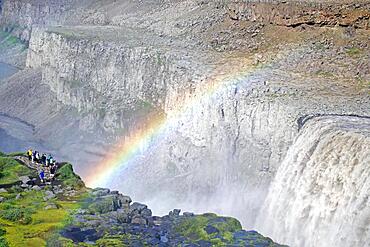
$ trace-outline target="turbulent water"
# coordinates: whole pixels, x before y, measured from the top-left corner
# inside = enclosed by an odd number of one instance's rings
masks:
[[[288,244],[292,246],[370,246],[370,125],[370,119],[353,117],[331,117],[312,118],[305,125],[295,142],[291,147],[276,176],[264,205],[257,219],[257,229],[279,242]]]

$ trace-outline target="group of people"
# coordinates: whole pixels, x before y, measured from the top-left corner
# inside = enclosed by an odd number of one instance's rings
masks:
[[[52,156],[51,154],[48,155],[44,153],[41,155],[38,151],[34,151],[30,148],[27,152],[27,155],[30,162],[37,165],[38,173],[41,183],[47,183],[45,182],[54,180],[55,175],[57,170],[57,165],[56,161]],[[48,176],[45,175],[48,174]]]

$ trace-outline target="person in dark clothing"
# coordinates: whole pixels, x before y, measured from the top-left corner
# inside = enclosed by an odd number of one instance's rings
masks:
[[[33,151],[32,158],[32,163],[33,163],[37,162],[36,157],[37,151]]]
[[[40,154],[38,151],[37,151],[35,151],[35,159],[36,163],[40,163],[40,157],[41,159]]]
[[[43,165],[47,165],[46,160],[46,155],[44,154],[42,154],[41,159],[41,161]]]
[[[57,166],[55,163],[51,165],[50,172],[50,176],[51,180],[54,180],[56,171],[57,170]]]

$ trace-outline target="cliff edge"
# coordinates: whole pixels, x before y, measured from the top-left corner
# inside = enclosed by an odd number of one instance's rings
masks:
[[[216,216],[216,214],[208,213],[200,215],[185,212],[181,216],[179,208],[162,217],[152,215],[152,211],[145,205],[137,202],[132,202],[131,198],[118,192],[103,188],[90,189],[86,187],[80,177],[74,173],[72,165],[68,163],[58,163],[58,168],[54,180],[45,183],[41,182],[37,174],[38,164],[34,164],[20,153],[6,154],[0,153],[0,246],[245,246],[281,246],[266,238],[254,231],[243,231],[239,221],[233,218]]]

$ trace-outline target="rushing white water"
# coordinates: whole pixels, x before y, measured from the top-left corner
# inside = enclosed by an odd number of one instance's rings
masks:
[[[329,116],[315,118],[308,121],[290,149],[285,159],[281,165],[271,186],[269,193],[257,219],[256,228],[264,234],[271,237],[278,242],[300,247],[309,246],[346,246],[357,247],[370,246],[370,119],[366,118]]]

